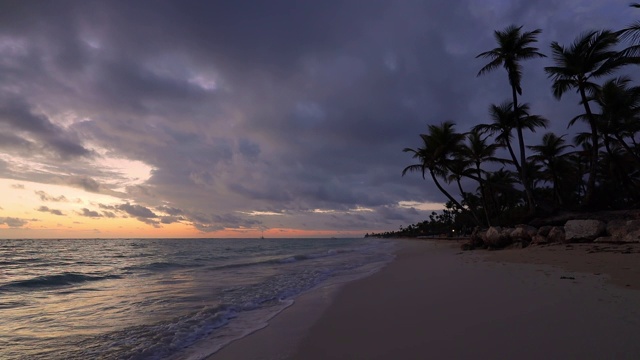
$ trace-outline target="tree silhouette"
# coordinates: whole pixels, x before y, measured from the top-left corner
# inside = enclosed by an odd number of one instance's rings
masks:
[[[596,93],[599,87],[593,80],[611,73],[625,63],[619,59],[618,53],[613,48],[619,41],[618,35],[610,30],[588,31],[580,35],[569,47],[565,47],[554,41],[551,45],[555,66],[545,67],[545,71],[553,81],[552,87],[554,96],[559,100],[569,89],[574,89],[579,93],[591,131],[591,142],[592,150],[590,156],[589,176],[587,184],[587,190],[584,200],[584,204],[589,206],[593,197],[596,183],[597,162],[599,149],[597,121],[592,112],[589,99]]]
[[[494,70],[500,67],[504,68],[508,74],[509,83],[512,89],[514,115],[519,144],[520,164],[524,164],[526,160],[525,145],[518,115],[518,95],[522,95],[521,81],[522,77],[522,67],[519,61],[545,57],[545,55],[539,52],[537,48],[530,45],[538,41],[536,38],[541,32],[540,28],[529,32],[521,32],[522,26],[518,27],[511,25],[506,28],[502,31],[495,31],[494,36],[499,46],[476,56],[492,60],[480,70],[477,75],[479,76]],[[535,212],[535,200],[527,176],[526,167],[521,166],[519,172],[520,177],[525,188],[530,213]]]

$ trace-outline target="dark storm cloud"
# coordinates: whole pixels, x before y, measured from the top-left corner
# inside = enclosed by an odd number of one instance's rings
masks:
[[[86,156],[92,153],[80,144],[77,139],[73,139],[73,134],[68,133],[52,123],[45,115],[35,113],[29,104],[25,103],[22,99],[13,97],[3,98],[0,93],[0,126],[4,127],[6,131],[12,131],[22,132],[35,138],[42,144],[42,152],[53,151],[59,156],[65,159],[81,156]],[[36,147],[33,142],[15,135],[4,135],[4,140],[11,143],[19,148],[27,149],[31,149]]]
[[[0,147],[8,154],[29,158],[87,159],[85,163],[69,163],[64,171],[58,167],[58,181],[91,192],[126,198],[102,179],[116,176],[97,166],[86,166],[96,156],[92,149],[100,148],[117,157],[141,161],[153,167],[150,180],[125,187],[128,203],[103,210],[133,216],[154,226],[184,218],[201,231],[253,227],[276,220],[235,215],[255,210],[284,212],[292,216],[280,219],[282,226],[327,226],[332,222],[342,229],[370,228],[383,224],[397,228],[399,224],[424,220],[426,212],[398,207],[398,201],[446,201],[429,182],[414,173],[400,178],[400,171],[413,160],[400,150],[421,145],[419,135],[429,125],[452,119],[460,132],[488,119],[487,106],[511,98],[506,75],[502,69],[478,79],[475,75],[485,63],[474,56],[495,46],[492,31],[513,24],[523,24],[526,30],[543,29],[538,46],[545,54],[552,39],[568,44],[579,32],[595,27],[622,27],[639,17],[640,12],[629,15],[626,1],[577,0],[564,2],[549,0],[527,1],[349,1],[335,0],[302,2],[278,0],[266,2],[124,1],[7,2],[0,6]],[[550,83],[541,69],[550,63],[549,59],[526,62],[523,69],[523,102],[530,102],[533,112],[549,118],[553,132],[567,133],[566,122],[581,111],[574,96],[558,102],[551,96]],[[368,206],[374,211],[315,221],[312,209],[345,210]],[[529,143],[537,141],[545,131],[526,135]],[[17,177],[20,172],[7,170],[3,161],[2,174]],[[47,182],[47,175],[38,173],[38,181]]]

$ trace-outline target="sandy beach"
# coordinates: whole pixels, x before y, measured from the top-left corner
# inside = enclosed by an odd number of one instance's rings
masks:
[[[398,242],[397,258],[383,269],[368,277],[339,286],[324,287],[305,294],[296,300],[295,304],[270,321],[269,326],[231,344],[209,358],[213,360],[226,359],[635,359],[640,358],[640,343],[636,340],[640,325],[640,293],[638,289],[640,260],[637,244],[628,248],[589,244],[488,252],[484,251],[462,252],[451,242],[403,240]]]

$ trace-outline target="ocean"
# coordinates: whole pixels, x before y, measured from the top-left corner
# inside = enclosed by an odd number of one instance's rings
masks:
[[[0,359],[200,359],[214,353],[225,345],[267,325],[268,320],[293,303],[298,295],[315,287],[356,279],[376,271],[393,258],[393,242],[379,239],[125,239],[65,240],[0,240]]]

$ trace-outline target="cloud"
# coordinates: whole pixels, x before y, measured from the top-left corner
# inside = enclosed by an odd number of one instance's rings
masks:
[[[40,191],[34,191],[35,194],[39,197],[41,201],[50,202],[68,202],[67,198],[63,195],[57,196],[57,197],[50,195],[43,191],[39,190]]]
[[[23,219],[12,217],[0,217],[0,225],[4,224],[11,228],[17,228],[22,227],[27,224],[30,220]]]
[[[117,205],[116,208],[123,211],[132,216],[138,218],[148,219],[153,218],[159,217],[155,214],[148,208],[140,205],[125,203],[126,204]]]
[[[90,177],[86,176],[76,176],[70,177],[65,179],[64,182],[69,185],[80,188],[88,192],[96,193],[100,193],[102,186],[94,179]]]
[[[182,218],[201,231],[261,226],[326,229],[334,222],[341,229],[389,227],[424,220],[424,212],[396,208],[403,201],[442,203],[446,200],[431,183],[416,176],[400,177],[401,170],[413,161],[401,149],[420,145],[420,135],[429,125],[452,119],[460,132],[488,119],[487,107],[511,97],[506,74],[502,70],[477,79],[477,71],[485,64],[474,56],[495,46],[492,32],[513,23],[543,29],[538,46],[548,55],[550,40],[570,43],[579,32],[595,26],[619,28],[635,21],[638,14],[628,11],[627,3],[583,0],[576,3],[545,0],[428,2],[419,0],[362,2],[335,0],[304,2],[282,1],[242,3],[157,0],[153,2],[62,2],[53,7],[21,2],[1,7],[0,47],[0,148],[5,156],[0,159],[0,177],[65,185],[122,199],[126,204],[100,208],[99,216],[131,216],[156,226]],[[543,71],[549,58],[523,63],[523,102],[530,102],[533,112],[553,120],[551,130],[565,134],[567,122],[581,111],[574,96],[560,102],[551,97],[550,84]],[[134,160],[151,166],[150,178],[131,179],[100,164],[106,158]],[[375,211],[335,218],[308,211],[312,209],[343,211],[361,206]],[[237,215],[255,212],[287,213],[280,217]],[[528,145],[540,140],[541,133],[525,133]]]
[[[161,220],[159,221],[163,224],[170,224],[182,221],[184,219],[183,217],[171,216],[164,216],[160,218]]]
[[[159,221],[154,219],[139,217],[138,217],[136,219],[144,223],[152,226],[155,228],[160,228],[161,226]]]
[[[183,214],[184,212],[183,210],[176,208],[164,205],[157,207],[156,209],[160,211],[168,214],[173,216]]]
[[[102,217],[104,216],[96,211],[90,210],[86,208],[82,208],[81,210],[83,210],[81,212],[77,212],[78,215],[85,217],[89,217],[94,218]]]
[[[65,216],[65,214],[60,210],[55,209],[51,209],[46,206],[41,206],[35,210],[42,212],[48,212],[55,215],[61,216]]]
[[[87,149],[75,138],[73,134],[66,132],[58,126],[52,123],[50,119],[44,114],[35,112],[30,104],[20,97],[8,96],[4,93],[0,92],[0,126],[8,127],[8,129],[20,132],[37,139],[42,148],[37,151],[44,155],[49,155],[53,154],[62,159],[67,160],[72,158],[92,155],[91,151]],[[31,150],[37,147],[35,143],[23,137],[15,135],[2,135],[4,141],[15,147]]]
[[[113,212],[107,211],[102,211],[103,216],[109,218],[116,218],[116,216]]]

